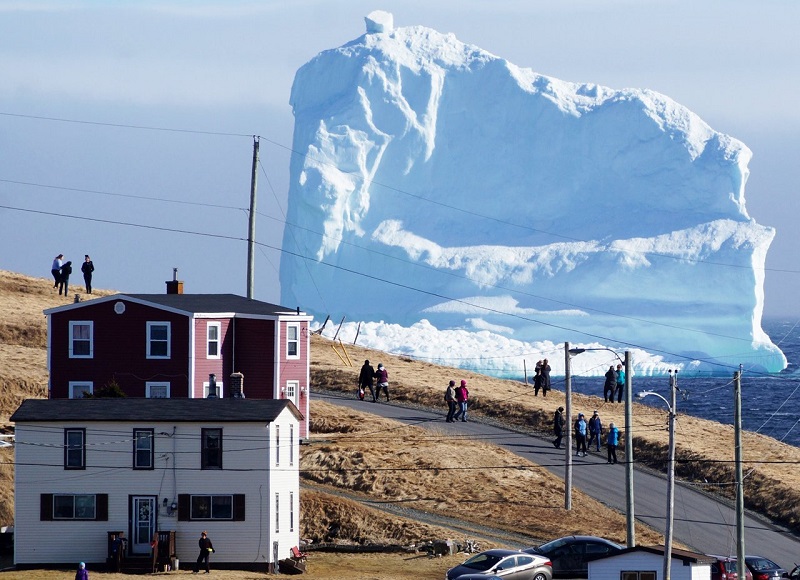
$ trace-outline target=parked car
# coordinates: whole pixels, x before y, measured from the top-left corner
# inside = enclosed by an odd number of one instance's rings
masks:
[[[528,554],[518,550],[498,549],[493,549],[476,554],[460,565],[448,570],[446,574],[447,580],[474,578],[489,578],[497,575],[505,580],[552,580],[552,565],[548,558],[534,554]]]
[[[795,567],[788,573],[784,573],[782,577],[791,580],[800,580],[800,565],[795,565]]]
[[[715,559],[711,566],[711,580],[738,580],[738,571],[737,560],[734,558],[723,556],[709,555]],[[752,580],[752,575],[749,569],[745,565],[745,576],[746,580]]]
[[[752,575],[753,580],[780,580],[787,571],[774,562],[766,558],[759,556],[745,556],[746,565]]]
[[[588,578],[588,561],[598,557],[616,554],[623,550],[623,546],[602,538],[593,536],[566,536],[546,543],[537,547],[525,548],[524,552],[534,554],[540,554],[549,558],[552,563],[553,575],[572,578]]]

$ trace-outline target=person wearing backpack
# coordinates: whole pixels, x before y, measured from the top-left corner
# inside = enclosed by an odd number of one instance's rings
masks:
[[[448,406],[448,411],[446,419],[446,422],[454,422],[454,416],[456,412],[456,406],[455,393],[454,386],[456,381],[450,380],[445,392],[444,398]]]

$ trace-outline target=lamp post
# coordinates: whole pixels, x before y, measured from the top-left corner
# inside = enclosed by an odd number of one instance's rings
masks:
[[[675,471],[675,424],[676,414],[677,370],[673,376],[671,368],[669,372],[670,395],[671,401],[669,401],[661,395],[652,391],[643,391],[636,394],[640,399],[649,396],[655,396],[661,399],[669,407],[669,435],[667,497],[664,549],[663,580],[670,580],[671,572],[671,565],[673,530],[674,487]]]
[[[625,366],[625,407],[624,411],[625,421],[624,427],[625,449],[626,499],[626,518],[627,548],[636,547],[635,532],[634,500],[633,479],[633,449],[632,426],[632,402],[631,379],[631,359],[630,352],[626,350],[624,360],[613,350],[603,347],[597,348],[578,348],[568,349],[567,368],[569,367],[569,355],[577,355],[589,351],[607,351],[611,353]],[[571,397],[571,384],[568,379],[567,386]],[[568,453],[570,464],[570,475],[571,473],[571,454]],[[569,406],[566,411],[569,412]]]
[[[565,425],[566,429],[565,460],[565,510],[571,510],[572,504],[572,421],[571,399],[572,401],[571,382],[571,356],[574,349],[569,349],[569,342],[565,342],[565,410],[566,418]]]

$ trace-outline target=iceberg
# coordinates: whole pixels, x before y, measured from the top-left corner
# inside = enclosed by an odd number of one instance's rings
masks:
[[[629,348],[727,373],[736,366],[776,373],[786,367],[786,358],[761,328],[765,257],[776,231],[757,223],[746,212],[745,189],[751,152],[742,142],[716,131],[690,110],[661,94],[647,89],[620,89],[555,79],[518,66],[454,37],[422,26],[395,27],[392,15],[378,10],[366,17],[366,34],[342,46],[322,52],[297,71],[291,94],[295,122],[287,220],[280,271],[281,304],[296,304],[322,318],[346,316],[348,321],[381,322],[410,326],[424,321],[437,329],[495,333],[518,341],[608,345],[618,349]]]

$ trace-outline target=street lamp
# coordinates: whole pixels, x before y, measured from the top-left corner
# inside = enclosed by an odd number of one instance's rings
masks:
[[[613,354],[625,367],[625,406],[624,410],[625,422],[624,428],[625,448],[626,501],[626,516],[627,548],[636,547],[635,533],[633,470],[632,408],[631,373],[631,359],[630,352],[626,350],[624,360],[613,350],[603,347],[596,348],[578,348],[568,349],[567,366],[569,368],[569,355],[575,355],[590,351],[607,351]],[[571,463],[571,456],[568,452],[569,458]],[[567,403],[571,403],[568,398]]]
[[[677,379],[678,370],[674,376],[670,368],[669,378],[671,402],[658,393],[651,391],[643,391],[636,394],[640,399],[649,396],[656,396],[667,404],[669,411],[669,440],[668,463],[667,498],[665,530],[665,537],[663,571],[663,580],[670,580],[673,530],[674,485],[675,475],[675,422],[677,411],[676,403]]]

